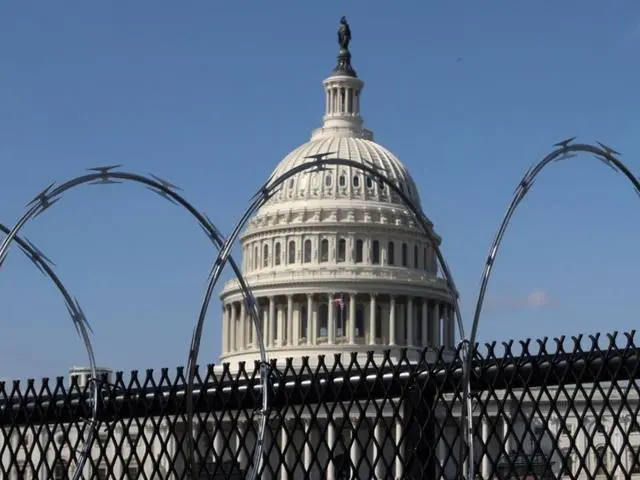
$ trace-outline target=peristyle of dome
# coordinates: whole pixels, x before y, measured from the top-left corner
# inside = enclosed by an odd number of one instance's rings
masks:
[[[455,339],[452,298],[445,281],[439,276],[434,247],[402,201],[389,187],[376,181],[360,169],[342,166],[329,166],[325,169],[301,172],[288,179],[250,222],[242,236],[243,272],[260,305],[262,334],[270,358],[300,358],[351,352],[377,352],[396,347],[454,346]],[[396,156],[374,141],[373,132],[364,128],[360,110],[364,82],[358,78],[350,63],[350,53],[342,48],[332,75],[324,81],[326,98],[323,125],[312,133],[311,140],[294,150],[281,161],[272,174],[273,179],[302,164],[313,161],[310,156],[328,154],[326,158],[343,158],[376,169],[402,190],[415,205],[420,206],[420,196],[411,175]],[[226,283],[221,296],[223,307],[223,336],[221,361],[257,361],[259,352],[255,330],[248,316],[237,280]],[[439,244],[440,238],[431,232]]]

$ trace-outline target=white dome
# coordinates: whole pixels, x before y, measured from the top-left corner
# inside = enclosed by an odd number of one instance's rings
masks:
[[[277,205],[281,208],[283,202],[307,202],[319,200],[328,201],[335,206],[353,202],[377,202],[398,204],[404,206],[402,200],[386,186],[379,184],[361,170],[349,167],[331,165],[325,170],[315,171],[311,170],[300,173],[287,180],[273,198],[269,201],[269,205]],[[273,179],[298,166],[314,160],[308,156],[332,152],[327,158],[339,158],[353,160],[365,166],[377,169],[403,191],[415,205],[420,206],[420,197],[413,179],[398,158],[385,148],[371,140],[357,136],[343,136],[329,135],[325,133],[322,137],[311,141],[297,148],[284,158],[273,172]]]
[[[270,359],[301,358],[308,356],[374,352],[382,356],[388,348],[424,346],[454,345],[452,297],[446,282],[439,274],[435,250],[440,241],[429,221],[430,235],[425,234],[397,194],[356,167],[332,165],[320,170],[312,169],[297,173],[280,185],[279,189],[249,222],[241,238],[243,273],[255,296],[260,310],[261,334]],[[326,96],[323,124],[312,133],[311,140],[295,149],[282,160],[272,173],[272,180],[301,165],[315,160],[311,156],[327,154],[326,158],[347,159],[377,170],[396,186],[420,209],[420,197],[414,181],[399,159],[388,150],[373,141],[373,133],[364,128],[360,110],[361,93],[364,85],[350,66],[350,54],[341,51],[335,72],[323,82]],[[257,332],[249,321],[238,282],[234,279],[226,284],[221,294],[224,316],[222,361],[255,361],[258,357]]]

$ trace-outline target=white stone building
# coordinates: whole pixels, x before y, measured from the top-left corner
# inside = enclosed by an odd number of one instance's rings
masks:
[[[263,339],[270,359],[293,358],[296,365],[306,356],[312,363],[322,354],[329,363],[335,354],[375,351],[379,359],[388,348],[397,354],[402,347],[456,347],[456,333],[451,296],[445,281],[439,275],[433,246],[398,197],[357,169],[330,167],[325,170],[296,174],[255,216],[242,236],[243,272],[261,307]],[[543,452],[551,457],[555,477],[562,478],[563,468],[578,473],[579,456],[586,456],[588,469],[580,471],[580,479],[602,475],[595,458],[605,458],[618,479],[629,478],[621,468],[613,468],[613,455],[621,455],[627,472],[640,473],[640,463],[634,456],[640,447],[640,433],[636,423],[638,398],[610,398],[614,409],[595,423],[594,414],[579,433],[580,417],[587,406],[583,399],[566,399],[554,403],[545,395],[536,406],[531,396],[520,402],[506,401],[504,409],[498,400],[505,392],[497,392],[487,401],[487,414],[476,418],[481,438],[491,444],[488,455],[478,457],[478,471],[486,478],[495,478],[494,464],[503,443],[518,456],[536,453],[525,432],[525,425],[541,424]],[[269,461],[277,475],[262,474],[261,479],[407,478],[402,457],[405,444],[396,445],[406,426],[387,403],[370,404],[366,412],[376,427],[355,429],[362,417],[360,410],[347,408],[291,411],[274,424],[266,443],[284,445],[291,441],[297,446],[285,452],[283,461],[275,450]],[[421,204],[418,189],[407,169],[389,150],[375,142],[373,132],[364,128],[361,113],[364,82],[355,75],[348,50],[340,52],[338,66],[324,82],[325,106],[322,126],[312,132],[311,139],[286,156],[274,170],[274,177],[308,160],[309,155],[333,152],[335,156],[378,168],[417,205]],[[140,471],[149,475],[159,458],[161,469],[155,478],[186,478],[185,458],[176,452],[185,447],[182,439],[170,436],[167,419],[149,419],[141,425],[120,421],[109,435],[101,432],[93,448],[93,456],[114,459],[114,478],[138,478]],[[79,436],[76,430],[32,430],[11,433],[12,450],[4,449],[0,457],[5,467],[14,459],[23,466],[28,458],[38,468],[20,474],[14,467],[11,480],[32,479],[67,478],[63,471],[74,462],[75,452],[67,447],[43,451],[33,446],[52,439],[61,446],[66,435],[73,445]],[[238,283],[234,279],[226,284],[221,295],[223,313],[221,362],[252,364],[259,356],[255,329],[246,313]],[[203,449],[212,444],[216,452],[225,452],[225,460],[246,470],[256,437],[245,436],[250,418],[239,418],[231,411],[220,426],[227,437],[205,433],[200,440]],[[453,446],[441,441],[437,447],[441,459],[448,457],[451,446],[456,451],[457,426],[462,412],[456,409],[450,417],[444,410],[439,412],[441,421],[450,423],[446,434]],[[107,478],[110,462],[97,464],[96,468],[86,467],[85,478]],[[629,412],[622,426],[614,426],[612,413],[624,402]],[[448,461],[438,473],[438,478],[456,478],[456,466]],[[344,456],[360,466],[357,471],[337,472]],[[566,424],[555,415],[547,420],[548,411],[572,409]],[[585,440],[596,427],[594,448]],[[505,435],[505,424],[515,423],[514,433]],[[614,439],[614,450],[604,447],[608,435]],[[303,424],[291,425],[293,417],[303,417]],[[329,460],[328,447],[336,447],[333,461]],[[289,476],[286,467],[296,463],[298,468]],[[632,445],[623,447],[621,438],[630,438]],[[73,371],[86,381],[86,371]],[[591,404],[603,405],[604,399],[596,398]],[[219,427],[209,422],[208,433]],[[356,435],[364,448],[352,441]],[[568,439],[576,437],[573,450]],[[310,468],[311,474],[305,478],[304,469]],[[552,438],[560,439],[557,449]]]

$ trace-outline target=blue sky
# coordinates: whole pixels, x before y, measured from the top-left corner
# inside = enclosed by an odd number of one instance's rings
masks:
[[[499,2],[430,2],[393,4],[386,2],[101,2],[5,2],[0,8],[0,159],[0,221],[11,226],[22,213],[26,202],[53,180],[63,181],[93,166],[122,163],[127,171],[156,174],[181,186],[187,198],[211,217],[222,231],[230,231],[250,197],[286,153],[308,140],[311,130],[320,125],[324,98],[320,83],[332,69],[337,51],[335,33],[339,17],[346,14],[352,27],[353,64],[366,84],[362,107],[366,126],[406,164],[420,188],[425,210],[444,239],[442,247],[460,289],[468,329],[486,252],[520,175],[561,139],[575,135],[584,142],[602,141],[618,149],[632,170],[640,172],[637,130],[640,120],[639,88],[640,4],[587,1]],[[119,369],[173,367],[184,362],[208,272],[217,252],[186,213],[133,184],[78,188],[25,228],[24,234],[57,263],[56,270],[81,303],[94,328],[98,362]],[[638,325],[636,272],[640,259],[639,200],[623,178],[583,155],[545,171],[514,219],[494,271],[480,333],[481,341],[629,330]],[[58,293],[15,248],[0,273],[2,332],[0,339],[0,377],[64,375],[70,365],[87,363]],[[208,314],[201,363],[215,361],[220,349],[220,308],[217,301]]]

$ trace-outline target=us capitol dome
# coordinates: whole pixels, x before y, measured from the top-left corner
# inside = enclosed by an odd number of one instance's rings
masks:
[[[322,170],[308,170],[291,177],[250,221],[241,238],[243,271],[260,307],[262,334],[269,359],[283,360],[291,356],[297,364],[307,355],[311,364],[320,356],[372,351],[377,355],[389,349],[396,355],[402,347],[455,346],[455,334],[452,296],[445,281],[439,274],[434,247],[399,197],[359,169],[340,166],[329,166]],[[418,189],[408,170],[394,154],[374,140],[373,132],[365,128],[361,112],[364,83],[352,68],[348,37],[342,41],[337,64],[329,77],[324,80],[325,106],[322,126],[312,132],[311,139],[288,154],[273,171],[272,179],[299,165],[313,161],[309,156],[329,154],[326,158],[349,159],[365,166],[376,168],[404,192],[416,206],[421,205]],[[259,359],[259,344],[238,283],[235,279],[225,285],[221,294],[223,310],[221,362],[252,362]],[[432,229],[433,236],[440,244],[440,238]]]

